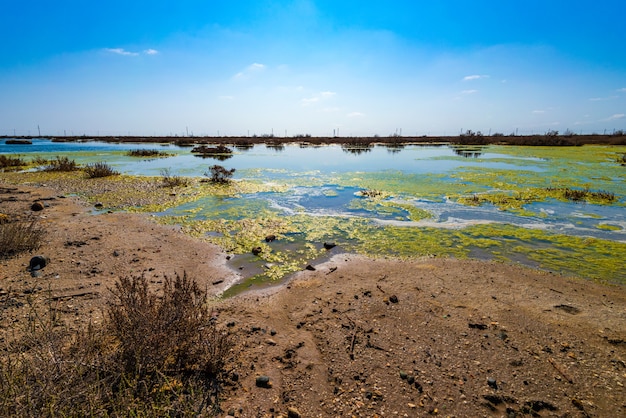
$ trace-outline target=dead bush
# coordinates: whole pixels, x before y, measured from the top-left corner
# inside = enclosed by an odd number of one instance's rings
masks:
[[[166,168],[161,170],[162,182],[164,187],[174,188],[175,187],[187,187],[190,183],[189,179],[181,176],[177,176],[172,174],[170,168]]]
[[[104,162],[97,162],[95,163],[89,164],[85,167],[85,171],[89,178],[99,178],[111,176],[120,174],[111,167],[111,166]]]
[[[234,354],[234,340],[230,334],[219,329],[207,303],[206,293],[200,290],[195,280],[177,275],[174,280],[166,279],[161,292],[150,291],[145,277],[122,278],[112,290],[113,298],[107,306],[105,324],[73,332],[64,326],[53,298],[45,296],[38,305],[32,299],[27,320],[1,327],[3,348],[0,352],[0,416],[134,416],[151,417],[174,416],[210,416],[217,413],[220,383],[228,372],[227,368]]]
[[[24,252],[33,251],[39,248],[45,233],[44,229],[35,221],[27,222],[4,222],[0,223],[0,258],[6,258]]]
[[[44,169],[44,171],[57,172],[69,172],[78,170],[78,165],[75,160],[72,160],[65,156],[57,156],[56,158],[46,162]]]

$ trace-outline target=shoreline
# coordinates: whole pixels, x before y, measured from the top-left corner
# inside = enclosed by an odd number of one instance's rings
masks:
[[[210,300],[217,324],[234,336],[238,344],[220,406],[234,417],[277,416],[295,410],[302,416],[420,416],[425,415],[478,416],[553,412],[561,416],[622,416],[626,410],[626,286],[612,286],[501,262],[428,257],[404,261],[340,253],[315,266],[315,271],[302,270],[278,286],[244,292],[231,298]],[[173,227],[157,224],[143,214],[113,213],[91,214],[88,205],[74,197],[63,197],[49,188],[0,183],[0,212],[22,219],[37,218],[49,231],[37,252],[0,260],[0,300],[4,302],[2,328],[7,332],[24,325],[35,303],[46,307],[52,299],[59,324],[73,332],[103,324],[105,307],[117,278],[145,274],[153,291],[158,291],[166,277],[185,273],[214,296],[233,273],[225,271],[227,253],[213,245],[192,238]],[[35,278],[26,270],[31,256],[37,254],[50,257],[50,262]],[[45,202],[43,211],[30,211],[33,201]],[[271,384],[259,387],[257,377],[266,376]]]

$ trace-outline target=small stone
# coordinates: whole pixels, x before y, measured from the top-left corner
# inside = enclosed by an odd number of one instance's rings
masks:
[[[260,247],[254,247],[252,250],[252,254],[256,256],[257,256],[262,252],[262,248]]]
[[[392,303],[398,303],[398,301],[399,301],[397,296],[395,295],[393,295],[389,297],[389,301]]]
[[[31,206],[31,210],[34,211],[42,211],[44,208],[44,204],[41,202],[34,202]]]
[[[400,371],[400,377],[402,380],[406,380],[408,378],[408,374],[406,372],[402,371]]]
[[[94,204],[94,207],[100,209],[104,207],[103,203],[99,202],[98,202]]]
[[[326,250],[329,250],[335,247],[336,245],[335,243],[331,242],[330,243],[324,242],[324,244],[323,245]]]
[[[494,389],[498,389],[497,383],[495,379],[490,377],[487,380],[488,385]]]
[[[310,271],[314,271],[317,269],[310,264],[306,266],[305,269]]]
[[[290,418],[301,418],[302,416],[299,411],[295,408],[293,407],[289,407],[288,410],[287,417]]]
[[[271,242],[275,240],[276,240],[276,236],[272,234],[271,235],[267,235],[265,238],[266,243],[267,242]]]
[[[258,387],[267,388],[271,388],[272,386],[270,381],[270,377],[265,375],[261,375],[256,378],[256,386]]]
[[[48,265],[50,261],[49,258],[39,255],[31,258],[29,265],[29,271],[35,271],[43,269],[46,265]]]
[[[266,342],[269,345],[273,346],[277,345],[276,341],[275,341],[272,339],[267,339]]]

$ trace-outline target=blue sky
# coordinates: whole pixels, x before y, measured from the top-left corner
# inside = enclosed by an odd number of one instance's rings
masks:
[[[353,136],[358,135],[454,135],[466,130],[528,134],[552,130],[591,133],[626,129],[626,32],[622,24],[626,11],[624,0],[596,1],[527,0],[523,2],[467,0],[396,1],[308,0],[280,1],[210,1],[108,0],[103,2],[6,0],[0,6],[0,135],[31,134],[67,135],[226,135],[301,134]]]

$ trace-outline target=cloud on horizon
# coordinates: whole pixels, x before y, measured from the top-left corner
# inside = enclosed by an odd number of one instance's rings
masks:
[[[603,121],[609,121],[618,120],[626,118],[626,114],[615,114],[607,118],[602,120]]]

